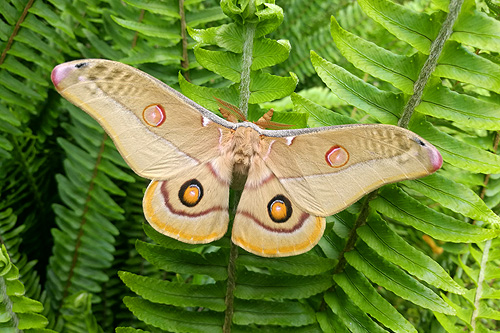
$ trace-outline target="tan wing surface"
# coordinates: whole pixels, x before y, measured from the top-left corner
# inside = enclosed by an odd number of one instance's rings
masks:
[[[214,160],[192,168],[187,172],[182,172],[164,181],[152,181],[146,191],[143,201],[144,212],[147,220],[156,230],[170,237],[189,243],[207,243],[222,237],[227,230],[229,219],[228,213],[229,189],[231,170],[222,168],[216,169]]]
[[[181,168],[192,167],[214,158],[219,155],[218,149],[229,129],[213,121],[215,116],[186,98],[160,81],[130,66],[113,61],[95,60],[79,60],[59,65],[52,71],[52,81],[61,95],[96,119],[111,137],[121,154],[134,171],[142,177],[157,180],[167,179]]]
[[[280,257],[301,254],[315,246],[323,234],[326,223],[324,218],[311,215],[300,208],[280,182],[259,157],[255,157],[250,167],[247,180],[237,208],[232,231],[232,241],[246,250],[255,254],[268,257]]]
[[[286,137],[266,137],[264,146],[268,149],[262,149],[261,156],[266,164],[297,204],[311,214],[319,216],[327,216],[342,210],[356,201],[364,195],[385,184],[425,176],[439,169],[442,163],[441,155],[432,145],[412,132],[395,126],[385,125],[354,125],[333,128]]]

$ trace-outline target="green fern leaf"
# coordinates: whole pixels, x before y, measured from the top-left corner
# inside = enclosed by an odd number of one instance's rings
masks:
[[[371,215],[367,224],[357,230],[358,235],[366,244],[380,255],[393,263],[398,265],[416,277],[444,290],[459,294],[463,294],[463,289],[455,282],[451,278],[440,265],[411,246],[393,231],[389,227],[378,215]]]
[[[417,332],[415,328],[407,321],[404,318],[396,309],[379,294],[365,277],[359,271],[347,265],[345,269],[342,273],[334,275],[334,279],[343,290],[353,303],[357,305],[360,309],[369,314],[387,327],[397,332]]]
[[[479,242],[496,237],[500,234],[496,230],[483,228],[475,225],[466,223],[452,217],[429,208],[407,194],[396,186],[386,186],[379,191],[378,197],[370,202],[370,206],[386,216],[399,221],[406,223],[432,237],[432,238],[450,242]]]
[[[382,91],[375,87],[356,77],[344,69],[329,62],[323,59],[313,52],[311,52],[311,60],[319,76],[332,91],[340,98],[348,103],[365,111],[382,122],[388,124],[396,124],[403,109],[404,101],[402,94],[397,94],[390,92]]]

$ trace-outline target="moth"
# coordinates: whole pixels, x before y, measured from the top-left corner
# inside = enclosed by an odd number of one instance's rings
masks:
[[[244,184],[233,222],[231,239],[235,244],[252,253],[267,257],[291,256],[306,252],[318,243],[325,229],[325,218],[344,209],[366,194],[385,184],[430,175],[442,166],[442,158],[437,149],[428,142],[410,131],[392,125],[364,124],[285,130],[264,130],[250,122],[233,123],[219,117],[148,74],[124,64],[107,60],[87,59],[65,63],[54,67],[51,77],[56,89],[61,95],[96,119],[112,139],[126,162],[138,175],[151,180],[143,199],[144,214],[148,222],[159,232],[183,242],[199,244],[211,242],[220,238],[227,232],[229,221],[229,189],[236,183]]]

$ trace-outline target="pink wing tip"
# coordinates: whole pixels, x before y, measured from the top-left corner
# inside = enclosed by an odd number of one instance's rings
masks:
[[[432,166],[432,172],[434,172],[441,168],[443,161],[442,157],[438,150],[434,148],[430,150],[430,159]]]
[[[60,64],[55,67],[52,71],[51,75],[51,79],[55,87],[57,88],[58,84],[67,76],[72,69],[72,66],[68,66],[67,64]]]

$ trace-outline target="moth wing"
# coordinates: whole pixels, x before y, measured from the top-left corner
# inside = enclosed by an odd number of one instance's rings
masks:
[[[139,70],[124,64],[107,60],[89,59],[69,62],[56,66],[52,73],[52,81],[61,95],[96,119],[112,139],[123,157],[133,170],[142,177],[157,180],[169,178],[181,168],[188,168],[207,162],[219,155],[219,144],[234,125],[218,117],[185,97],[162,82]]]
[[[306,211],[316,216],[329,216],[344,209],[368,193],[385,184],[428,175],[439,169],[442,163],[441,155],[433,145],[412,132],[392,125],[347,125],[343,126],[301,130],[265,132],[274,136],[265,137],[261,156],[265,163],[297,204]]]
[[[249,169],[248,177],[239,202],[234,220],[232,231],[232,241],[239,246],[252,253],[267,257],[279,257],[295,255],[303,253],[314,247],[322,236],[326,223],[324,218],[311,215],[299,207],[277,178],[259,157],[255,157]]]
[[[158,232],[187,243],[197,244],[210,242],[219,239],[226,233],[229,220],[228,211],[229,189],[231,170],[223,168],[216,168],[217,159],[181,172],[163,181],[152,181],[146,191],[143,201],[144,213],[148,221]]]

